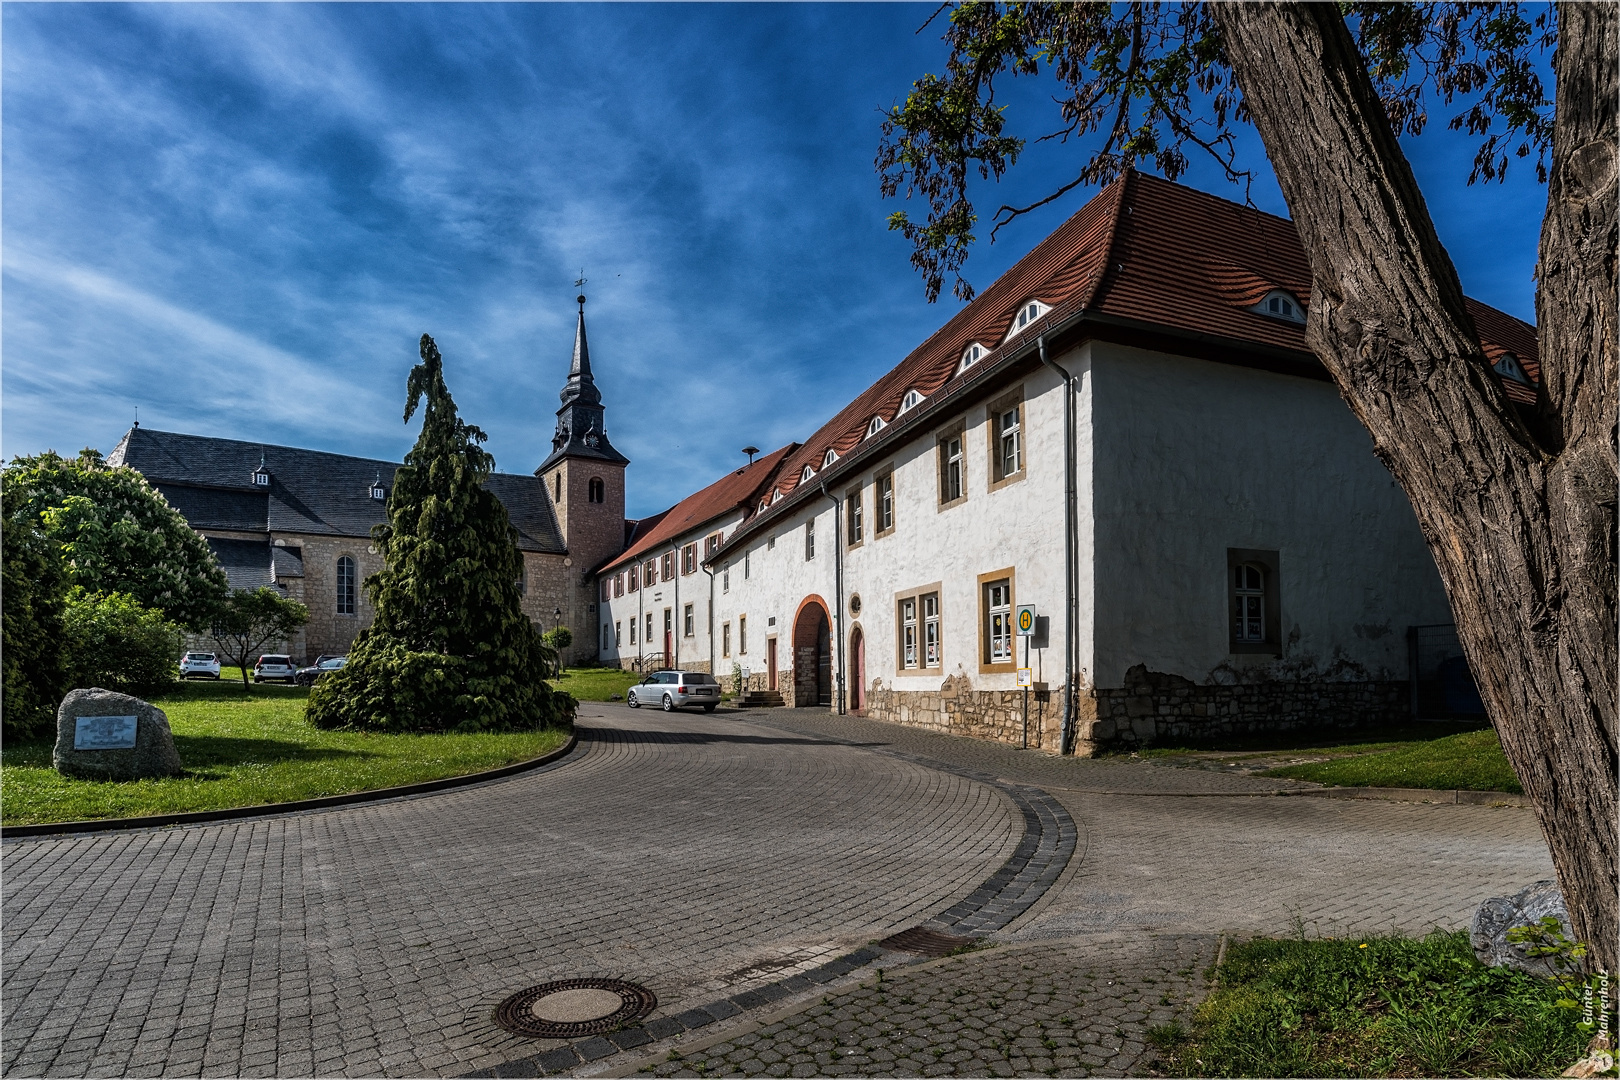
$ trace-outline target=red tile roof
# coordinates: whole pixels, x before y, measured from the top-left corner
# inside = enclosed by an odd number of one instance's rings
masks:
[[[753,493],[742,497],[754,517],[799,486],[806,465],[819,475],[829,448],[842,458],[866,440],[870,420],[895,421],[907,391],[917,389],[928,403],[953,385],[964,350],[976,342],[987,350],[970,370],[977,376],[1008,359],[1035,334],[1078,311],[1308,355],[1303,326],[1253,311],[1271,290],[1284,290],[1305,310],[1311,301],[1311,273],[1297,232],[1289,220],[1146,174],[1128,173],[1100,192],[905,358],[801,444],[791,445],[701,491],[668,512],[668,518],[611,566],[731,509],[743,485]],[[1470,300],[1468,304],[1488,358],[1494,363],[1511,351],[1532,379],[1540,379],[1534,327]],[[1020,334],[1008,337],[1018,311],[1032,298],[1052,309]],[[1534,390],[1504,379],[1510,399],[1533,403]],[[725,488],[727,495],[711,494],[747,472],[750,480]],[[776,464],[770,476],[760,471],[768,460]]]
[[[864,440],[872,416],[892,423],[908,388],[931,397],[951,382],[966,347],[979,341],[988,351],[975,365],[993,365],[1013,353],[1024,340],[1079,308],[1148,324],[1305,353],[1304,326],[1252,311],[1271,290],[1282,289],[1308,309],[1312,280],[1307,259],[1291,221],[1146,174],[1129,173],[1105,188],[896,366],[806,440],[798,451],[784,460],[770,492],[788,493],[798,486],[805,464],[819,472],[828,447],[843,456]],[[1504,350],[1515,352],[1532,378],[1539,378],[1534,328],[1502,312],[1468,301],[1489,357],[1494,363]],[[1003,342],[1021,305],[1033,297],[1054,309],[1016,337]],[[1534,401],[1533,391],[1507,382],[1511,398]]]
[[[799,444],[791,443],[732,472],[661,513],[642,520],[628,549],[602,566],[598,572],[610,572],[635,562],[642,555],[662,550],[669,542],[735,510],[742,509],[746,515],[757,499],[757,494],[772,478],[782,459],[798,448]]]

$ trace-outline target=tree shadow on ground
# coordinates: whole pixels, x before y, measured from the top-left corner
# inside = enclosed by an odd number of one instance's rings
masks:
[[[297,742],[260,738],[247,738],[223,736],[175,735],[176,748],[189,771],[195,767],[230,767],[248,764],[272,764],[286,762],[307,762],[382,757],[373,751],[330,747],[311,746]]]
[[[860,742],[807,737],[775,736],[762,736],[726,733],[646,730],[610,728],[591,728],[580,725],[576,729],[580,741],[649,744],[703,744],[730,743],[748,745],[785,745],[869,747],[885,746],[890,744],[879,742]]]

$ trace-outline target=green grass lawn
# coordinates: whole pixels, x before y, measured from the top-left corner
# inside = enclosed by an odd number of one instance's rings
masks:
[[[615,668],[595,667],[565,668],[562,677],[548,682],[552,687],[569,692],[577,701],[607,702],[615,694],[622,700],[627,688],[640,680],[641,676],[634,672]]]
[[[1196,1011],[1191,1031],[1172,1024],[1151,1030],[1150,1038],[1164,1058],[1160,1066],[1172,1075],[1265,1077],[1556,1076],[1580,1057],[1591,1034],[1580,1029],[1581,1011],[1556,1004],[1571,993],[1548,980],[1480,964],[1471,953],[1466,932],[1436,932],[1423,939],[1390,937],[1337,940],[1257,940],[1231,946],[1218,973],[1218,985]]]
[[[321,731],[304,722],[303,709],[308,689],[277,684],[257,684],[245,693],[240,683],[224,678],[218,682],[191,682],[150,700],[167,713],[186,774],[176,778],[122,782],[74,780],[60,776],[50,765],[53,740],[7,743],[0,754],[0,822],[9,825],[209,810],[274,803],[380,788],[477,772],[534,758],[565,743],[567,733],[551,730],[523,733],[403,735]]]
[[[1350,755],[1319,763],[1288,766],[1269,770],[1263,775],[1296,778],[1337,786],[1482,790],[1521,793],[1522,788],[1505,757],[1495,730],[1490,728],[1423,741],[1389,745],[1377,744],[1342,748]]]

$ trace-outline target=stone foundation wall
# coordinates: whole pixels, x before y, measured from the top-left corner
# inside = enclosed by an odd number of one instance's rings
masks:
[[[1227,685],[1199,685],[1183,677],[1148,671],[1140,665],[1127,671],[1124,688],[1096,688],[1082,710],[1080,738],[1098,748],[1135,747],[1168,742],[1199,742],[1219,738],[1299,729],[1342,730],[1406,722],[1410,717],[1409,685],[1406,681],[1269,680]]]
[[[943,733],[1021,745],[1024,733],[1024,694],[1022,690],[974,690],[967,676],[950,676],[934,691],[895,690],[876,678],[866,693],[864,715],[873,719],[916,726]],[[1028,746],[1056,753],[1060,750],[1061,726],[1061,694],[1055,689],[1047,702],[1041,702],[1033,690],[1028,697]]]

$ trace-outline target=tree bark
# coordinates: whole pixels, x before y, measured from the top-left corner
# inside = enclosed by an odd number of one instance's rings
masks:
[[[1559,9],[1556,118],[1548,208],[1541,241],[1538,328],[1542,382],[1539,407],[1528,422],[1519,416],[1482,352],[1454,267],[1439,240],[1418,187],[1336,5],[1220,3],[1215,10],[1230,61],[1311,261],[1314,283],[1306,336],[1413,505],[1452,604],[1460,639],[1506,753],[1536,809],[1578,937],[1590,945],[1592,961],[1612,972],[1617,960],[1617,753],[1616,424],[1617,72],[1620,68],[1616,7],[1568,3]]]

